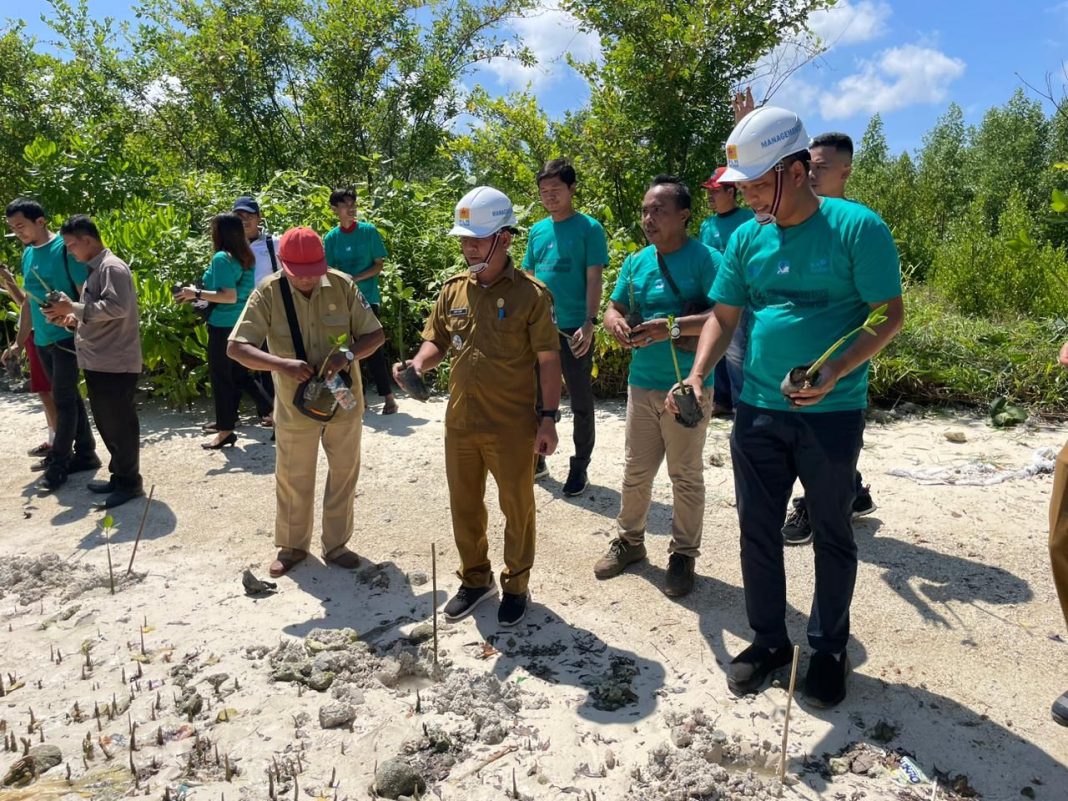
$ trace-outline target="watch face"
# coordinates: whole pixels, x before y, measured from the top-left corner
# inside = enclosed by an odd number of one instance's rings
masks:
[[[671,327],[670,332],[671,337],[675,339],[679,338],[681,333],[681,329],[679,325],[676,324]]]

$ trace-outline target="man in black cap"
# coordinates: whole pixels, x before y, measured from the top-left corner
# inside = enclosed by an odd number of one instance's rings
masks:
[[[275,240],[263,225],[261,209],[257,200],[250,195],[237,197],[231,209],[242,221],[247,239],[255,258],[254,279],[257,286],[267,277],[278,271],[280,267],[277,257]],[[255,379],[267,400],[274,402],[274,386],[270,372],[261,371],[255,373]],[[264,407],[259,398],[256,398],[257,410],[263,425],[273,426],[273,409]]]

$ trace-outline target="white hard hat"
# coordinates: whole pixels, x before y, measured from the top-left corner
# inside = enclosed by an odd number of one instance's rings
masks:
[[[517,226],[517,221],[511,201],[504,193],[492,187],[480,186],[467,193],[458,203],[454,213],[454,225],[449,234],[454,236],[484,238],[493,235],[503,228]]]
[[[718,181],[730,183],[757,179],[776,166],[782,159],[807,149],[809,140],[801,119],[793,112],[776,107],[766,106],[751,111],[736,125],[726,142],[727,169]]]

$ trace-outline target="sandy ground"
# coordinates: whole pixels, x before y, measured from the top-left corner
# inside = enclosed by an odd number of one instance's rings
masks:
[[[679,602],[662,595],[671,495],[665,470],[657,478],[650,524],[650,561],[608,583],[595,581],[591,568],[612,536],[622,470],[623,410],[619,403],[601,405],[591,490],[575,500],[560,496],[571,438],[569,419],[561,423],[562,453],[549,460],[553,476],[537,485],[539,553],[531,584],[535,605],[518,632],[499,631],[492,605],[457,625],[440,624],[440,673],[433,677],[431,645],[408,646],[412,628],[431,619],[430,547],[437,543],[439,604],[456,588],[443,460],[441,399],[425,405],[402,399],[400,414],[384,419],[373,405],[365,423],[354,545],[368,565],[353,575],[311,559],[280,581],[278,594],[252,599],[243,593],[240,574],[249,566],[262,578],[273,553],[273,448],[264,429],[246,426],[235,450],[204,452],[197,426],[208,414],[143,409],[143,473],[156,491],[133,568],[135,576],[109,595],[105,543],[80,474],[55,496],[36,497],[24,451],[41,439],[41,417],[29,397],[0,396],[0,446],[9,456],[0,483],[0,668],[9,694],[0,699],[0,734],[59,746],[64,763],[25,790],[0,790],[0,798],[115,798],[126,793],[160,797],[269,799],[272,782],[278,798],[369,798],[376,767],[401,753],[431,780],[428,792],[446,800],[512,797],[575,799],[762,797],[775,791],[770,769],[777,765],[787,693],[778,685],[743,700],[727,693],[723,667],[747,642],[726,421],[712,423],[706,448],[707,507],[697,590]],[[1068,731],[1050,720],[1049,704],[1068,687],[1068,638],[1049,574],[1045,529],[1049,474],[990,486],[922,486],[886,471],[951,465],[976,460],[1022,468],[1039,446],[1060,446],[1065,432],[1041,426],[998,432],[978,418],[931,414],[869,425],[861,466],[880,508],[855,526],[861,558],[852,625],[850,697],[838,708],[826,712],[795,703],[791,725],[788,798],[906,798],[888,774],[832,776],[826,758],[857,742],[910,753],[928,774],[962,775],[984,799],[1068,799]],[[334,685],[324,692],[270,676],[317,645],[301,641],[315,628],[353,629],[364,643],[332,645]],[[788,549],[789,626],[807,667],[804,627],[812,590],[812,550]],[[125,574],[144,503],[118,509],[111,548],[117,574]],[[355,717],[340,728],[323,729],[319,708],[338,703]],[[491,555],[499,559],[502,522],[489,487]],[[54,571],[34,577],[47,554],[59,555]],[[0,750],[0,774],[20,756]],[[962,445],[945,440],[948,429],[966,433]],[[917,787],[915,798],[931,798],[931,787]]]

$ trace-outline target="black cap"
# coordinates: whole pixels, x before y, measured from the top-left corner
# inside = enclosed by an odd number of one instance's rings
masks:
[[[234,202],[232,212],[242,211],[256,214],[260,214],[260,207],[257,201],[252,196],[240,196]]]

